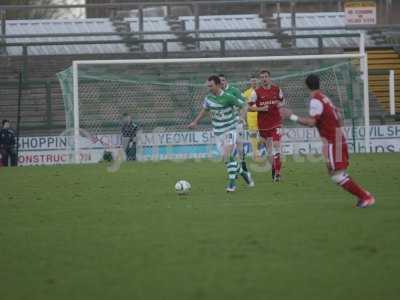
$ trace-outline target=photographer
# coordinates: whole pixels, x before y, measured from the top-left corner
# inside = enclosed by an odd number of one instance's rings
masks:
[[[2,127],[0,130],[0,146],[1,164],[4,166],[16,166],[17,164],[16,142],[16,138],[14,130],[10,128],[10,122],[7,120],[3,120],[2,123]]]
[[[122,122],[121,133],[121,140],[122,146],[125,152],[127,160],[129,161],[136,160],[136,137],[138,126],[132,121],[132,117],[127,113],[126,112],[123,116]]]

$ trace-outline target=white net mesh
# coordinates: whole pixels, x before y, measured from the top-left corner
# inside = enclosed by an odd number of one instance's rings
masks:
[[[268,69],[271,73],[274,82],[280,86],[283,91],[287,105],[300,114],[307,114],[308,109],[309,93],[305,87],[304,82],[307,75],[313,73],[319,75],[321,82],[321,87],[341,111],[347,125],[362,125],[363,120],[362,111],[362,83],[357,64],[349,60],[326,60],[305,61],[250,62],[167,64],[150,64],[146,65],[130,64],[103,64],[83,65],[78,68],[79,114],[80,130],[93,137],[110,134],[121,134],[121,122],[123,114],[129,114],[143,132],[150,132],[156,129],[168,132],[177,132],[187,130],[187,126],[200,109],[204,97],[208,91],[204,84],[208,75],[224,73],[230,84],[236,85],[243,92],[248,86],[249,75],[256,74],[262,69]],[[58,75],[63,88],[67,129],[70,133],[74,124],[73,111],[72,74],[71,67]],[[210,123],[206,118],[201,124],[200,130],[210,129]]]

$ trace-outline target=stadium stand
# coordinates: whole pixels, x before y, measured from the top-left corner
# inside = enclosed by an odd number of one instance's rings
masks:
[[[109,19],[70,19],[66,20],[9,20],[6,22],[7,34],[12,35],[25,35],[30,34],[34,35],[45,34],[82,33],[110,32],[115,32],[112,23]],[[69,54],[94,53],[127,53],[129,51],[125,44],[121,43],[117,44],[66,45],[36,46],[28,47],[28,55],[46,55]],[[15,42],[56,42],[75,41],[112,40],[119,41],[122,37],[117,36],[105,36],[65,37],[41,37],[19,38],[7,38],[6,41],[10,43]],[[7,47],[7,53],[10,55],[21,55],[22,51],[21,47]]]
[[[250,33],[252,32],[232,33],[201,33],[199,37],[227,37],[250,36],[273,36],[272,32],[268,32],[268,29],[262,18],[255,14],[248,15],[224,15],[204,16],[200,16],[200,30],[216,30],[249,29],[266,29],[266,32],[258,32]],[[280,45],[277,40],[251,40],[247,41],[228,41],[225,47],[229,50],[263,49],[279,49]],[[210,51],[211,50],[217,51],[220,46],[218,42],[207,41],[203,42],[200,42],[200,50]],[[178,18],[184,22],[186,30],[194,30],[194,16],[183,16]]]
[[[6,47],[6,52],[0,52],[0,81],[1,87],[0,118],[16,119],[16,107],[18,71],[23,71],[25,80],[22,109],[26,130],[23,134],[34,134],[52,129],[60,131],[65,125],[63,102],[60,88],[55,74],[70,66],[73,60],[88,59],[158,58],[165,55],[162,43],[140,43],[144,40],[161,39],[166,40],[179,39],[168,43],[168,57],[176,57],[220,55],[221,42],[217,41],[206,41],[196,42],[196,34],[183,32],[195,30],[195,16],[182,14],[173,16],[143,16],[143,31],[151,32],[165,31],[169,33],[139,35],[139,18],[128,13],[116,19],[108,18],[51,20],[6,20],[7,35],[32,35],[31,37],[15,38],[6,38],[6,43],[20,42],[33,43],[59,42],[60,45],[40,45],[27,47],[27,53],[23,53],[23,47]],[[229,14],[203,15],[199,16],[199,30],[231,30],[252,29],[265,31],[247,32],[232,32],[198,33],[199,38],[226,38],[225,47],[230,55],[265,55],[271,53],[287,54],[316,49],[320,46],[317,38],[309,39],[297,39],[295,43],[286,44],[283,37],[295,34],[311,34],[317,37],[322,34],[338,34],[357,33],[361,30],[349,30],[333,28],[345,25],[344,12],[328,12],[296,13],[296,33],[288,29],[292,26],[291,13],[261,15],[253,12],[249,14]],[[399,36],[397,30],[389,30],[367,31],[367,46],[373,49],[383,43],[384,49],[370,51],[369,65],[373,72],[370,76],[371,104],[371,116],[380,118],[388,113],[387,71],[394,68],[398,79],[400,74],[400,59],[395,47],[388,47],[387,43],[395,42]],[[167,123],[170,119],[182,117],[175,113],[184,92],[177,89],[162,111],[155,112],[152,120],[148,115],[151,124],[157,118]],[[358,45],[357,38],[332,37],[323,39],[324,52],[331,51],[341,52],[354,50]],[[64,37],[56,35],[70,33],[100,33],[100,32],[116,34],[104,36],[84,36]],[[62,45],[63,42],[74,41],[82,42],[95,40],[107,42],[102,44]],[[237,40],[228,40],[237,37],[249,37],[267,37],[271,39]],[[50,37],[34,36],[41,34],[55,34]],[[125,33],[135,33],[128,38]],[[284,33],[282,38],[280,28]],[[397,79],[396,86],[400,84]],[[398,102],[397,112],[400,107]]]
[[[13,20],[7,21],[7,33],[11,35],[23,35],[32,34],[30,38],[7,38],[6,43],[21,42],[31,42],[44,43],[48,42],[89,41],[113,41],[126,43],[106,44],[70,45],[52,45],[30,46],[28,55],[47,55],[124,53],[142,51],[152,53],[159,53],[163,51],[161,43],[145,43],[142,49],[134,46],[140,43],[140,39],[146,40],[157,39],[168,40],[182,38],[182,42],[168,42],[168,52],[185,52],[187,48],[183,37],[174,33],[174,27],[167,17],[144,17],[144,31],[161,31],[172,32],[168,34],[146,34],[142,37],[133,34],[127,41],[124,36],[117,34],[122,32],[110,19],[39,20]],[[200,30],[254,30],[266,29],[262,32],[200,33],[199,38],[228,38],[252,36],[257,37],[273,37],[275,33],[271,31],[276,28],[269,28],[265,20],[255,13],[245,15],[216,15],[200,16]],[[297,13],[296,18],[296,27],[330,27],[344,26],[344,13]],[[265,40],[226,41],[226,49],[235,51],[246,50],[281,49],[282,45],[278,38]],[[324,47],[353,48],[358,45],[357,38],[334,37],[324,39]],[[314,30],[298,30],[296,34],[333,34],[358,33],[357,29],[353,31],[341,29],[318,29]],[[134,33],[139,31],[139,20],[136,16],[122,20],[128,28],[121,33]],[[196,28],[194,16],[181,16],[177,19],[183,24],[182,29],[192,31]],[[221,44],[217,41],[201,41],[200,46],[200,51],[219,51]],[[318,43],[317,39],[297,39],[296,48],[318,48]],[[291,14],[284,13],[279,15],[275,14],[274,18],[280,20],[280,28],[286,29],[291,27]],[[55,35],[68,33],[113,33],[117,35],[100,36],[91,36],[59,37]],[[22,47],[7,47],[7,55],[22,55]],[[367,46],[375,46],[374,41],[370,36],[367,40]],[[54,37],[33,37],[41,34],[54,34]],[[194,38],[194,34],[189,34],[190,39]]]
[[[368,51],[368,63],[370,72],[369,81],[370,90],[374,97],[376,97],[387,113],[389,110],[389,71],[394,69],[396,78],[395,87],[395,93],[398,95],[400,92],[400,57],[399,53],[393,50],[384,50],[372,50]],[[396,111],[400,111],[400,104],[398,100],[396,110]]]
[[[297,13],[295,19],[297,28],[308,28],[307,30],[296,30],[295,34],[336,34],[355,33],[359,33],[361,30],[331,29],[327,29],[327,27],[336,27],[345,26],[345,15],[341,12],[326,12],[324,13]],[[324,47],[342,48],[353,48],[358,47],[358,40],[356,37],[350,38],[333,37],[324,39],[323,44]],[[280,19],[280,27],[283,29],[291,28],[291,13],[282,13],[280,14],[274,14],[275,18]],[[303,48],[307,48],[318,47],[317,41],[314,39],[296,39],[296,47]],[[367,35],[366,44],[368,46],[376,46],[372,38]],[[287,30],[287,34],[291,34],[293,33]],[[315,30],[310,30],[309,28],[317,28]],[[317,29],[322,27],[325,29]]]
[[[12,35],[24,35],[31,34],[33,37],[25,38],[7,38],[6,43],[21,42],[29,42],[44,43],[48,42],[87,41],[97,40],[102,41],[125,41],[124,37],[116,35],[120,30],[114,26],[113,22],[107,19],[79,19],[77,20],[13,20],[7,21],[7,34]],[[69,45],[30,46],[28,55],[46,55],[100,53],[124,53],[141,50],[132,46],[132,39],[125,43],[111,44]],[[266,25],[258,15],[200,16],[200,29],[209,30],[266,29]],[[160,17],[144,17],[144,31],[168,31],[172,34],[152,34],[144,35],[142,39],[176,39],[181,36],[175,35],[168,22],[168,18]],[[268,40],[264,41],[227,41],[227,50],[258,49],[278,49],[281,45],[275,40]],[[217,37],[254,36],[270,36],[274,35],[266,30],[265,32],[245,33],[203,33],[199,37]],[[113,36],[56,37],[57,34],[74,33],[101,33],[117,33]],[[139,21],[137,17],[123,19],[129,28],[122,33],[139,32]],[[178,19],[184,23],[183,30],[194,30],[194,16],[185,16]],[[162,45],[158,43],[145,43],[143,48],[144,52],[162,52]],[[219,42],[201,42],[201,50],[218,51],[220,46]],[[169,52],[183,52],[187,49],[182,43],[170,42],[167,47]],[[22,47],[7,47],[7,55],[22,55]],[[34,37],[41,34],[54,34],[54,37]],[[138,38],[135,34],[135,40],[138,44]]]
[[[166,19],[162,17],[145,17],[144,20],[144,31],[172,31]],[[178,37],[171,33],[172,34],[158,34],[144,35],[142,39],[175,39]],[[158,53],[162,52],[162,45],[159,43],[145,43],[144,46],[144,51],[151,52],[158,52]],[[139,31],[139,19],[135,17],[136,18],[126,18],[125,20],[128,22],[131,32],[135,32]],[[175,52],[184,51],[184,46],[180,43],[168,43],[168,51]]]

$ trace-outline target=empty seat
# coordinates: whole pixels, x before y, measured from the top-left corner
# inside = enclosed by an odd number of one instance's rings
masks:
[[[296,13],[296,28],[300,28],[300,30],[296,31],[296,35],[327,34],[344,34],[355,33],[359,34],[362,30],[329,29],[308,30],[302,30],[301,28],[335,27],[345,26],[345,15],[341,12],[324,12],[320,13]],[[325,47],[331,47],[344,48],[348,47],[353,48],[359,46],[359,37],[333,37],[331,38],[324,38],[323,41]],[[296,39],[296,46],[300,48],[314,48],[318,47],[318,43],[317,39]],[[279,15],[280,19],[280,24],[283,29],[292,27],[291,14],[289,13],[282,13]],[[373,41],[368,35],[365,43],[369,46],[375,45]],[[274,18],[278,18],[278,14],[274,13]],[[289,34],[293,34],[289,31],[285,32]]]
[[[166,20],[162,17],[146,17],[143,24],[144,31],[169,31],[171,30]],[[173,34],[147,34],[149,35],[144,35],[143,39],[176,39],[177,37]],[[150,52],[162,52],[162,43],[145,43],[144,46],[145,51]],[[139,20],[136,16],[132,18],[126,18],[125,20],[129,23],[131,32],[139,32]],[[184,48],[180,43],[172,42],[168,44],[168,51],[176,52],[179,51],[183,51]]]
[[[111,21],[107,19],[99,18],[93,19],[44,20],[7,20],[6,25],[7,35],[46,34],[84,33],[108,32],[107,33],[115,32]],[[28,55],[34,55],[72,54],[91,53],[124,53],[128,52],[127,46],[121,43],[118,44],[59,45],[43,46],[33,46],[28,48]],[[120,36],[96,36],[74,37],[41,37],[19,38],[8,38],[7,43],[20,42],[52,42],[75,41],[88,41],[99,40],[110,41],[114,40],[118,41],[122,40]],[[22,55],[22,47],[7,47],[7,53],[10,55]]]
[[[261,29],[265,29],[265,32],[258,32],[208,33],[201,33],[200,36],[205,38],[210,37],[228,37],[266,36],[270,36],[274,35],[266,30],[266,25],[258,15],[254,14],[250,14],[248,15],[226,15],[200,16],[199,19],[200,23],[199,28],[201,30],[220,30]],[[227,41],[226,46],[226,50],[241,50],[274,49],[280,48],[280,44],[276,39],[262,40],[250,40]],[[220,47],[219,42],[209,41],[200,42],[200,49],[206,51],[218,51]],[[195,18],[192,16],[181,16],[179,19],[185,22],[185,29],[190,31],[195,30]]]

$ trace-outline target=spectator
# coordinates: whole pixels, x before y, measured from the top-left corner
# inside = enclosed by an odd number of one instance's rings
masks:
[[[134,160],[136,160],[136,137],[138,126],[132,120],[132,116],[127,113],[126,112],[123,116],[122,122],[121,133],[121,140],[122,146],[125,152],[127,160],[129,161]]]
[[[10,124],[9,120],[3,120],[2,123],[2,127],[0,130],[0,146],[1,164],[4,166],[16,166],[17,164],[16,142],[16,138],[14,130],[10,128]]]

